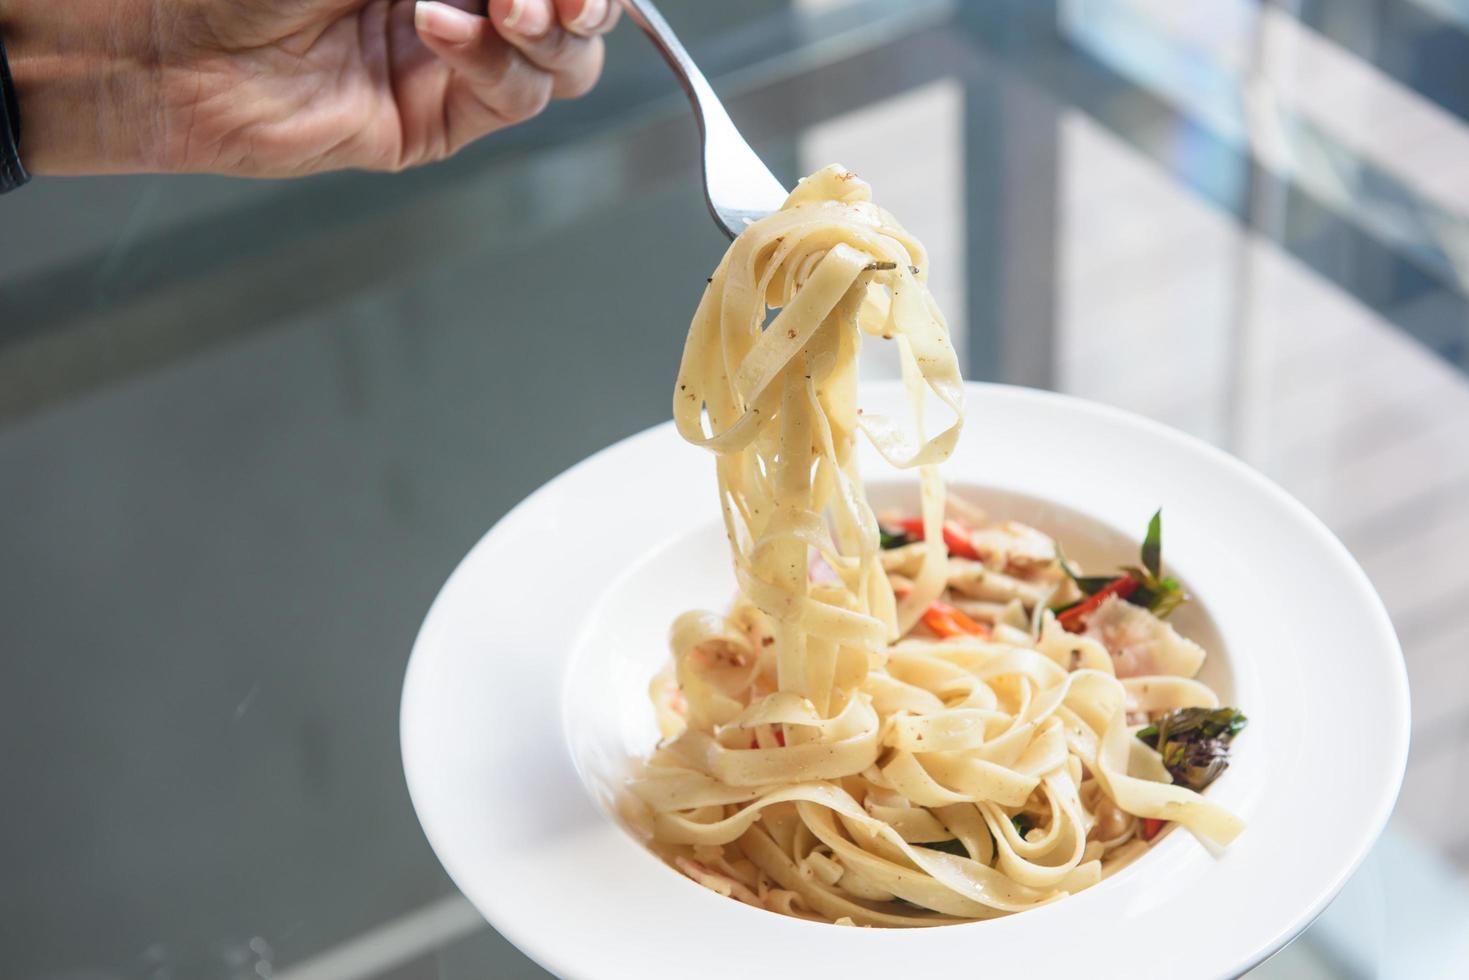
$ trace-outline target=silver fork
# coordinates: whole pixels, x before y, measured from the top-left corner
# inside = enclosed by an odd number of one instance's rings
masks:
[[[701,132],[705,197],[716,223],[733,239],[749,224],[779,209],[788,192],[743,138],[716,94],[683,45],[651,0],[621,0],[630,16],[648,36],[676,74],[692,105]]]

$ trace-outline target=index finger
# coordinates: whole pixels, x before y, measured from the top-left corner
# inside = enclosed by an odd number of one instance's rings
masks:
[[[500,35],[531,62],[554,76],[556,96],[562,98],[578,97],[589,90],[600,74],[603,60],[603,40],[598,36],[584,36],[572,33],[560,24],[556,7],[551,0],[493,0],[489,5],[490,22],[497,26]]]
[[[615,26],[621,11],[621,0],[554,0],[558,18],[567,31],[584,36],[596,36],[608,32]]]

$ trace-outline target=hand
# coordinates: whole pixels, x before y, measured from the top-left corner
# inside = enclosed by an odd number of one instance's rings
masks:
[[[257,177],[286,177],[344,168],[394,170],[442,159],[485,134],[530,118],[554,98],[579,97],[595,83],[604,59],[601,36],[618,20],[619,0],[458,0],[414,3],[408,0],[28,0],[0,0],[0,33],[6,41],[20,99],[23,160],[34,173],[207,172]]]

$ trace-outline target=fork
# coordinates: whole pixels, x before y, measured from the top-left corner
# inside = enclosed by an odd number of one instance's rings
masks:
[[[689,98],[701,133],[705,198],[716,224],[733,240],[749,224],[778,210],[789,193],[744,139],[700,69],[651,0],[622,0],[623,6],[670,65]]]

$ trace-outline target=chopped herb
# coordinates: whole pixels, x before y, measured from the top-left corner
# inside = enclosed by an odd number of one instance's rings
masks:
[[[919,845],[926,848],[943,852],[962,857],[969,857],[969,853],[962,843],[957,839],[950,839],[950,840],[931,842]]]
[[[887,271],[897,269],[897,263],[892,261],[876,261],[864,267],[864,271]]]
[[[1087,596],[1094,595],[1118,580],[1121,576],[1085,576],[1072,578]]]
[[[1142,567],[1125,569],[1140,581],[1140,587],[1130,601],[1147,608],[1161,618],[1166,616],[1189,598],[1177,579],[1163,574],[1161,514],[1161,508],[1151,518],[1140,552]]]
[[[1189,599],[1177,578],[1163,575],[1161,509],[1151,517],[1140,551],[1141,566],[1124,566],[1122,575],[1104,576],[1077,576],[1057,546],[1057,555],[1062,567],[1084,595],[1090,599],[1109,589],[1133,604],[1147,609],[1162,619]],[[1087,598],[1077,602],[1052,609],[1059,616],[1087,603]],[[1123,579],[1131,579],[1135,584],[1135,588],[1125,592],[1118,585]],[[1101,603],[1097,601],[1082,612],[1072,614],[1075,620]]]
[[[1140,550],[1140,554],[1143,566],[1155,578],[1161,577],[1161,509],[1159,509],[1150,520],[1146,534]]]
[[[1024,839],[1030,830],[1034,829],[1035,825],[1031,817],[1026,814],[1022,813],[1011,816],[1011,822],[1019,836]]]
[[[1247,718],[1236,709],[1225,707],[1220,709],[1188,708],[1173,711],[1137,732],[1137,737],[1160,753],[1163,763],[1178,784],[1200,792],[1228,768],[1230,744],[1233,738],[1247,726]]]
[[[1165,618],[1189,598],[1176,578],[1170,576],[1145,582],[1129,601],[1148,609],[1160,618]],[[1128,571],[1137,575],[1142,570],[1134,568]]]
[[[901,530],[891,530],[879,527],[881,549],[888,550],[912,543],[914,539],[906,532]]]

